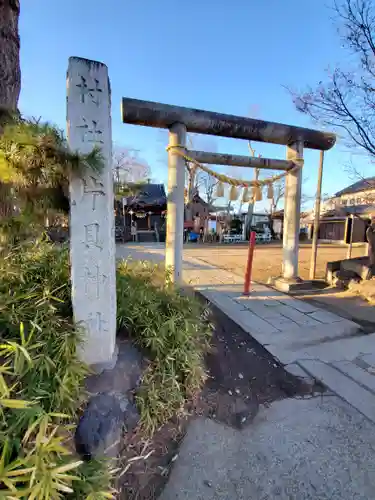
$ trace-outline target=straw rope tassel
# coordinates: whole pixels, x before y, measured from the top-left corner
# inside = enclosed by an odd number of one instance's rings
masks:
[[[256,187],[255,185],[255,201],[262,201],[262,190],[261,185],[257,185]]]
[[[217,198],[221,198],[224,197],[224,186],[223,182],[219,181],[216,187],[215,191],[215,195]]]
[[[237,186],[232,185],[230,189],[229,196],[230,201],[236,201],[238,198],[238,191],[236,187]]]
[[[250,200],[249,190],[247,186],[245,186],[243,190],[242,197],[242,202],[244,203],[248,203]]]

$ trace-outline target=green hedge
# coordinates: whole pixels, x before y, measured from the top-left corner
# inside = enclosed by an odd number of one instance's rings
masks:
[[[23,243],[0,260],[0,328],[1,334],[0,357],[0,440],[1,444],[0,471],[0,493],[9,498],[52,500],[63,498],[97,500],[112,497],[107,464],[99,461],[83,462],[77,459],[72,441],[72,432],[85,397],[82,384],[89,370],[78,358],[77,349],[82,334],[73,326],[68,248],[40,240],[35,243]],[[205,379],[203,356],[208,347],[211,329],[202,306],[193,298],[182,295],[164,284],[164,273],[161,268],[140,263],[134,266],[124,262],[119,265],[117,274],[118,328],[125,328],[150,360],[136,398],[144,430],[149,433],[181,409],[186,401],[197,393]]]

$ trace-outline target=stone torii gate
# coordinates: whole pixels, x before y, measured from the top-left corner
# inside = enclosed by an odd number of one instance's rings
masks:
[[[73,177],[70,182],[70,249],[73,311],[76,324],[81,325],[85,332],[81,352],[82,359],[97,369],[108,368],[116,362],[116,284],[114,207],[112,162],[111,97],[108,69],[103,63],[76,57],[70,57],[67,75],[67,134],[70,148],[83,154],[89,154],[95,145],[102,150],[103,170]],[[172,279],[177,284],[181,282],[182,276],[183,225],[184,217],[184,158],[177,153],[186,151],[186,131],[278,144],[287,145],[287,160],[279,160],[190,151],[188,156],[201,163],[287,170],[283,268],[283,284],[298,282],[298,242],[301,188],[301,169],[294,169],[295,163],[302,159],[304,147],[325,151],[335,144],[335,135],[327,133],[258,120],[132,99],[122,98],[122,120],[126,123],[169,129],[168,190],[168,206],[166,252],[166,266],[173,269]]]
[[[286,160],[248,157],[244,156],[210,153],[188,150],[188,156],[201,163],[242,167],[251,167],[287,171],[284,216],[283,251],[283,275],[276,281],[276,285],[283,290],[288,290],[290,286],[301,281],[298,275],[298,259],[300,216],[302,169],[293,168],[303,160],[303,149],[307,148],[325,151],[333,147],[337,138],[334,134],[315,130],[249,118],[128,98],[122,98],[122,119],[124,123],[169,129],[168,166],[168,196],[166,250],[166,267],[172,269],[173,281],[178,284],[182,279],[183,220],[184,216],[184,169],[185,159],[180,154],[176,154],[176,148],[186,152],[186,133],[190,132],[276,144],[286,145]]]

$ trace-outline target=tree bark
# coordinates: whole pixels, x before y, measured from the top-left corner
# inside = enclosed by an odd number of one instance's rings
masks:
[[[0,135],[2,132],[2,126],[9,117],[9,115],[18,112],[18,102],[21,86],[20,57],[19,59],[20,45],[20,40],[18,26],[20,11],[20,0],[0,0]],[[0,183],[0,216],[2,217],[11,215],[13,208],[11,185]]]
[[[0,111],[5,111],[16,112],[17,108],[21,85],[21,78],[19,54],[20,48],[20,41],[18,29],[18,23],[20,11],[20,0],[0,0]]]

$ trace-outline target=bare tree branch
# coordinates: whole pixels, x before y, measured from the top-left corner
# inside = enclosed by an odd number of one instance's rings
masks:
[[[352,56],[349,60],[347,69],[336,68],[331,72],[327,72],[327,78],[325,82],[321,81],[315,88],[309,88],[303,93],[290,91],[297,109],[311,117],[322,125],[336,130],[343,137],[347,144],[364,151],[371,157],[375,156],[375,12],[372,0],[336,0],[334,8],[336,19],[339,24],[339,33],[343,42],[343,47],[347,49]]]
[[[136,183],[149,180],[151,174],[151,169],[146,161],[138,157],[138,150],[136,150],[124,147],[115,147],[113,153],[113,169],[115,181],[122,184],[127,183]]]
[[[202,193],[208,204],[212,206],[216,199],[214,195],[215,189],[219,181],[214,177],[206,172],[200,170],[197,177],[197,187],[200,192],[202,187]]]

